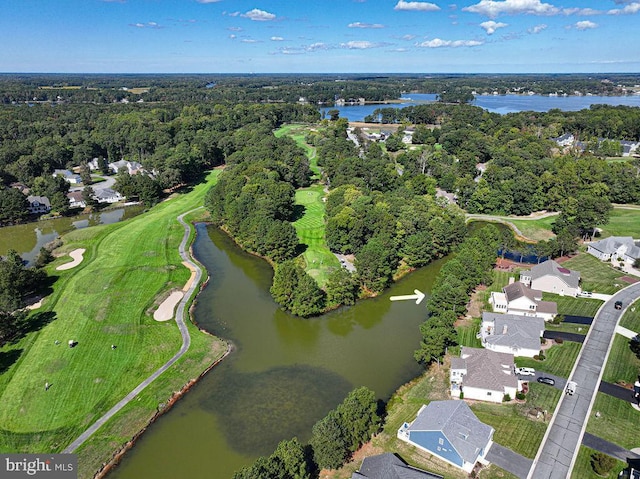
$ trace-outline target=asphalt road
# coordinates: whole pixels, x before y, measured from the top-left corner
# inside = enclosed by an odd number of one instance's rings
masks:
[[[636,454],[617,445],[585,432],[582,442],[583,445],[616,458],[626,463],[628,458],[639,459],[640,455]]]
[[[596,315],[582,348],[570,377],[578,385],[575,394],[562,396],[558,404],[550,425],[547,430],[528,477],[530,479],[564,479],[569,477],[584,431],[602,375],[603,370],[613,339],[615,328],[626,307],[634,300],[640,297],[640,283],[636,283],[615,294],[612,299],[603,304]],[[623,301],[623,310],[616,310],[613,303],[618,300]]]

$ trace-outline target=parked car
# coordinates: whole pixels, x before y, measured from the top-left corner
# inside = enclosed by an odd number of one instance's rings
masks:
[[[573,395],[575,392],[577,387],[577,383],[573,381],[569,381],[566,386],[565,392],[566,394]]]
[[[552,386],[555,385],[555,381],[553,378],[545,377],[538,377],[537,380],[537,382],[550,385]]]
[[[593,296],[593,293],[588,291],[583,291],[579,293],[578,294],[579,297],[583,297],[588,298]]]
[[[623,305],[622,301],[616,301],[614,304],[614,308],[620,310],[622,309],[622,305]]]
[[[519,367],[521,368],[516,367],[515,369],[515,373],[519,375],[530,376],[534,376],[535,374],[535,369],[527,367]]]

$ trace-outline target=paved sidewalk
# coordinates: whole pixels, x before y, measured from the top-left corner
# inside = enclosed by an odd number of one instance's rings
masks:
[[[619,325],[615,327],[615,332],[629,339],[631,339],[637,336],[639,334],[637,333]]]

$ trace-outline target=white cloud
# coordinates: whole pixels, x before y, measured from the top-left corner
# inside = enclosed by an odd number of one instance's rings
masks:
[[[403,0],[399,0],[393,10],[412,11],[437,11],[441,9],[435,4],[427,2],[422,2],[412,1],[408,2]]]
[[[152,22],[142,23],[139,22],[134,24],[130,24],[128,25],[137,28],[143,28],[160,29],[164,27],[160,26],[157,22]]]
[[[620,9],[612,9],[607,12],[610,16],[611,15],[634,14],[640,12],[640,3],[636,2],[632,2],[625,6],[624,8]]]
[[[350,41],[345,43],[341,43],[340,45],[342,48],[353,49],[367,49],[383,47],[389,45],[381,42],[357,41]]]
[[[283,37],[277,36],[273,36],[269,39],[272,41],[283,41],[284,39]]]
[[[576,29],[581,31],[589,29],[593,29],[599,26],[595,23],[587,20],[584,21],[581,21],[577,22],[574,26]]]
[[[236,39],[238,37],[234,34],[230,34],[229,37],[232,40]]]
[[[406,34],[401,37],[402,40],[409,41],[414,40],[416,37],[416,35],[412,34]]]
[[[329,49],[329,46],[326,44],[321,42],[317,42],[310,45],[306,47],[307,52],[308,51],[325,50]]]
[[[228,27],[227,29],[231,31],[239,32],[244,30],[240,27]]]
[[[541,32],[547,28],[548,26],[545,24],[538,24],[540,25],[535,25],[535,26],[527,30],[529,34],[530,33],[533,34],[537,34]]]
[[[508,26],[508,24],[499,22],[496,22],[492,20],[488,21],[486,21],[480,24],[481,28],[485,29],[486,33],[489,35],[493,34],[498,28],[503,28]]]
[[[270,21],[276,19],[276,15],[265,11],[255,8],[241,15],[242,17],[247,18],[253,21]]]
[[[450,47],[454,48],[461,47],[469,47],[478,46],[484,43],[480,41],[470,40],[443,40],[439,38],[436,38],[431,40],[425,41],[415,45],[419,47],[433,48]]]
[[[583,16],[590,15],[599,15],[603,13],[602,11],[589,8],[563,8],[562,13],[566,15],[579,15]]]
[[[560,13],[560,9],[548,3],[543,3],[539,0],[482,0],[478,3],[462,9],[466,11],[483,15],[494,18],[500,15],[532,14],[533,15],[555,15]]]
[[[349,23],[348,26],[350,28],[361,28],[366,29],[368,28],[373,29],[377,29],[384,28],[384,25],[380,24],[375,24],[359,22]]]
[[[258,40],[252,39],[242,39],[241,42],[244,43],[258,43]]]

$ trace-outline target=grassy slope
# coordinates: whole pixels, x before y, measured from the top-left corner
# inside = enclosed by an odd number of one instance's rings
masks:
[[[595,473],[591,464],[591,457],[596,451],[585,446],[580,446],[577,458],[572,471],[571,479],[600,479],[604,476],[600,476]],[[604,477],[608,479],[614,479],[618,477],[618,473],[626,467],[626,464],[618,460],[617,459],[616,464],[611,473]]]
[[[532,220],[515,220],[508,217],[504,217],[506,221],[509,221],[517,227],[525,237],[535,241],[547,240],[556,236],[552,231],[552,227],[558,216],[549,216],[549,217]]]
[[[586,431],[594,435],[628,449],[640,447],[640,435],[638,435],[638,413],[629,402],[609,396],[599,392],[597,393],[595,402],[587,426]],[[597,410],[602,414],[599,418],[594,417]]]
[[[629,340],[620,334],[616,334],[602,378],[605,381],[614,383],[618,381],[624,381],[628,383],[633,383],[637,379],[640,372],[640,361],[632,351],[629,346]]]
[[[627,208],[621,207],[616,207],[611,211],[609,223],[601,227],[602,231],[602,237],[615,236],[631,236],[635,238],[640,238],[640,209]]]
[[[636,301],[633,305],[626,310],[620,322],[620,325],[631,330],[636,332],[640,332],[640,301]]]
[[[568,377],[572,369],[581,347],[580,343],[566,341],[562,344],[553,346],[545,352],[546,359],[543,361],[539,361],[532,358],[516,357],[516,365],[519,367],[531,367],[537,370],[543,371],[563,377]]]
[[[55,313],[55,319],[40,330],[29,334],[18,343],[4,348],[4,353],[11,349],[20,350],[19,360],[0,376],[0,399],[3,405],[0,415],[0,451],[59,451],[110,407],[174,354],[181,345],[180,334],[174,322],[158,323],[150,317],[156,297],[174,287],[181,288],[189,277],[189,271],[182,266],[177,247],[184,231],[175,219],[178,214],[201,205],[207,189],[215,180],[217,174],[211,174],[207,183],[197,186],[193,192],[163,203],[146,213],[127,222],[73,232],[64,237],[65,249],[88,248],[82,265],[65,272],[54,272],[60,275],[43,309]],[[191,326],[194,343],[187,356],[144,393],[138,406],[149,410],[134,414],[139,418],[141,413],[147,419],[168,396],[202,371],[224,348],[211,337],[200,334]],[[122,436],[130,438],[136,431],[121,426]],[[79,342],[72,350],[66,344],[70,338]],[[51,266],[52,273],[56,265],[69,260],[63,257]],[[48,391],[44,391],[45,380],[52,385]],[[133,417],[126,424],[137,424]],[[111,344],[118,345],[116,350],[111,350]]]

